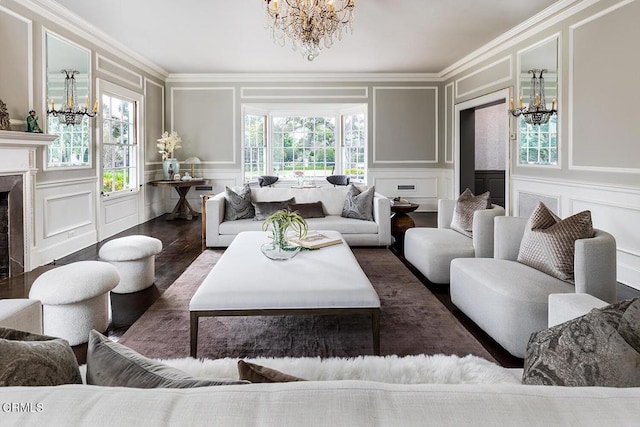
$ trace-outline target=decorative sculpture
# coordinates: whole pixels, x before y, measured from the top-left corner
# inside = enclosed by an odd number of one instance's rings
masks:
[[[0,130],[10,130],[10,124],[9,113],[8,113],[6,104],[0,99]]]
[[[36,110],[30,109],[29,114],[26,119],[27,123],[27,132],[36,133],[42,133],[42,131],[40,127],[37,122],[39,118],[35,111]]]

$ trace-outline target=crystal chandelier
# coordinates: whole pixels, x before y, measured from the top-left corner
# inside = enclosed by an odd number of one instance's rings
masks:
[[[318,56],[323,47],[330,48],[336,40],[341,40],[343,32],[348,31],[352,34],[355,9],[355,0],[265,0],[266,4],[267,26],[271,30],[274,41],[284,47],[286,38],[290,39],[294,50],[300,49],[302,55],[311,61]]]
[[[80,104],[77,99],[76,81],[75,76],[80,73],[76,70],[62,70],[61,73],[65,74],[64,89],[64,99],[67,103],[61,109],[56,110],[53,100],[51,102],[51,109],[46,112],[58,118],[60,123],[67,125],[74,125],[81,124],[84,116],[95,117],[97,113],[98,105],[98,101],[96,100],[91,111],[88,108],[88,94],[83,105]]]
[[[558,113],[555,108],[556,98],[552,99],[551,109],[547,109],[544,90],[544,80],[543,73],[547,71],[546,69],[534,69],[528,71],[531,75],[529,102],[528,107],[523,107],[523,96],[519,97],[519,108],[514,108],[513,97],[510,101],[510,108],[509,112],[516,117],[523,115],[526,123],[534,125],[540,125],[548,122],[552,115]]]

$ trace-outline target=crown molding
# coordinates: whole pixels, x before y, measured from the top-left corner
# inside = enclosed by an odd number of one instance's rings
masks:
[[[435,73],[196,73],[192,74],[186,73],[171,73],[166,80],[167,83],[199,83],[258,82],[262,83],[267,82],[439,82],[443,80]]]
[[[101,30],[90,24],[69,10],[61,6],[53,0],[13,0],[17,3],[65,28],[117,57],[122,58],[138,68],[163,81],[168,77],[169,73],[161,67],[128,47]]]
[[[470,68],[511,47],[545,30],[551,26],[571,16],[596,3],[601,0],[562,0],[557,2],[525,21],[519,24],[468,55],[442,70],[438,75],[443,81]]]

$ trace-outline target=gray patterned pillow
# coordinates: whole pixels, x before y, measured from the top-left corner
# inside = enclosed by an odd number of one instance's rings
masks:
[[[255,214],[254,220],[259,221],[265,220],[269,216],[277,211],[282,210],[287,210],[290,203],[295,203],[295,198],[290,198],[290,199],[283,201],[256,202],[253,203]]]
[[[457,200],[454,213],[450,227],[454,230],[459,232],[469,237],[472,237],[472,233],[473,219],[475,211],[478,210],[491,208],[490,193],[486,192],[476,196],[472,193],[470,189],[467,187]]]
[[[81,384],[82,380],[76,358],[68,342],[63,339],[40,335],[0,327],[0,386],[50,386],[66,384]]]
[[[251,202],[251,190],[249,185],[246,183],[238,193],[226,186],[225,203],[225,213],[224,220],[229,221],[249,218],[253,218],[255,214],[253,206]]]
[[[375,187],[371,187],[364,191],[362,191],[352,184],[350,184],[347,193],[341,216],[344,217],[370,221],[374,221],[373,214],[373,202],[375,191]]]
[[[573,283],[574,277],[574,263],[575,243],[576,239],[591,238],[594,234],[590,211],[584,211],[562,220],[551,211],[540,201],[529,219],[522,239],[517,261],[548,274],[561,280]]]
[[[93,329],[89,335],[89,340],[87,352],[87,369],[86,374],[87,384],[118,387],[149,388],[188,388],[223,385],[248,384],[248,382],[222,379],[196,378],[188,375],[180,370],[147,358],[121,344],[110,340]]]
[[[627,387],[640,387],[640,352],[629,343],[621,333],[622,320],[630,309],[637,313],[640,308],[640,299],[624,301],[598,309],[594,309],[586,315],[533,334],[528,344],[522,382],[533,385]],[[640,330],[640,325],[637,318],[632,328],[636,337]]]

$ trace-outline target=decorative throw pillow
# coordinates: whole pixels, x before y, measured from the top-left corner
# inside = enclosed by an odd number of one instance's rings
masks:
[[[548,274],[561,280],[573,283],[574,277],[574,263],[575,243],[576,239],[591,238],[594,234],[590,211],[583,211],[565,219],[561,220],[540,201],[527,223],[520,247],[517,261]]]
[[[472,237],[472,230],[474,213],[478,210],[491,208],[490,193],[486,192],[476,196],[472,193],[470,189],[467,187],[457,200],[455,207],[454,213],[450,227],[454,230],[463,234],[469,237]]]
[[[622,316],[618,327],[618,331],[625,341],[630,345],[638,352],[640,352],[640,298],[633,300]]]
[[[371,187],[364,191],[362,191],[354,185],[350,183],[341,215],[342,217],[373,221],[373,202],[375,191],[375,187]]]
[[[228,221],[251,218],[255,215],[253,206],[251,202],[251,187],[246,183],[238,193],[226,186],[225,203],[225,213],[224,220]]]
[[[0,328],[0,386],[52,386],[66,384],[81,384],[82,380],[76,358],[68,342],[64,339],[35,334],[6,328]]]
[[[629,343],[621,333],[622,320],[629,310],[634,310],[634,317],[640,307],[640,299],[624,301],[598,309],[594,309],[586,315],[533,334],[528,344],[524,365],[523,384],[541,385],[623,387],[640,387],[640,352]],[[631,326],[636,337],[640,331],[640,325],[637,321]]]
[[[285,382],[306,381],[306,380],[280,372],[280,371],[262,366],[257,364],[246,362],[243,360],[239,360],[237,366],[238,366],[239,380],[246,380],[252,383],[266,383]]]
[[[286,210],[290,204],[295,203],[295,198],[290,198],[290,199],[283,201],[257,202],[254,202],[253,204],[255,211],[255,215],[254,220],[259,221],[265,220],[269,216],[277,211],[282,210]]]
[[[298,204],[292,203],[288,205],[288,210],[296,212],[304,218],[321,218],[325,216],[321,200],[317,202],[309,203],[300,203]]]
[[[87,354],[87,367],[86,376],[87,384],[105,386],[143,388],[190,388],[208,386],[247,384],[247,381],[223,380],[192,377],[180,370],[149,359],[130,349],[116,342],[110,340],[93,329],[90,333]]]

